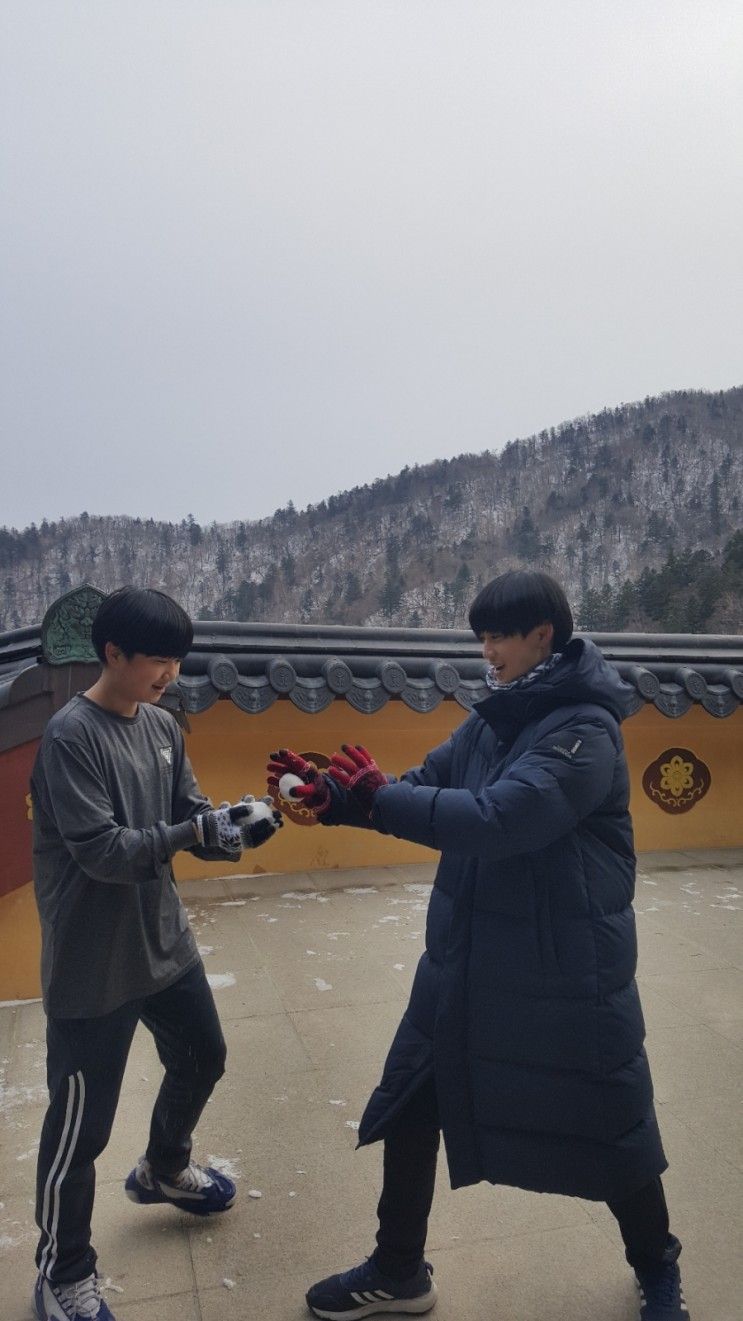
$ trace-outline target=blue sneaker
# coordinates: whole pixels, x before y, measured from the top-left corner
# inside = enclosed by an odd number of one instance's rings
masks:
[[[380,1272],[370,1257],[360,1265],[345,1272],[331,1276],[311,1287],[306,1295],[307,1304],[316,1316],[331,1321],[351,1321],[378,1313],[398,1313],[421,1314],[431,1309],[436,1302],[437,1290],[432,1278],[433,1269],[429,1263],[422,1262],[415,1276],[405,1281],[394,1281]]]
[[[202,1167],[193,1162],[177,1175],[165,1179],[155,1176],[148,1160],[143,1156],[125,1181],[125,1192],[130,1199],[141,1204],[169,1203],[181,1210],[202,1216],[225,1211],[233,1205],[236,1195],[236,1186],[231,1180],[211,1167]]]
[[[37,1321],[116,1321],[100,1293],[98,1275],[92,1274],[84,1279],[73,1283],[55,1284],[39,1274],[35,1285],[33,1303]]]
[[[640,1321],[690,1321],[690,1314],[686,1306],[681,1281],[680,1271],[676,1261],[668,1261],[650,1269],[635,1270],[641,1300]]]

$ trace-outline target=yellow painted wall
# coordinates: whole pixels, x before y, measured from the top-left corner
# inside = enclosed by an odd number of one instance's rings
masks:
[[[697,706],[679,720],[669,720],[648,705],[623,725],[632,781],[632,806],[637,850],[743,847],[743,708],[724,720],[716,719]],[[260,797],[265,788],[265,765],[270,751],[285,744],[301,752],[331,753],[344,741],[365,743],[383,768],[397,774],[416,764],[467,717],[454,701],[445,701],[430,715],[415,714],[399,701],[390,702],[374,716],[359,715],[344,701],[337,701],[322,714],[304,715],[288,701],[280,701],[261,716],[244,715],[230,701],[222,701],[194,719],[186,744],[202,789],[215,801],[234,800],[249,791]],[[244,854],[238,865],[206,864],[187,854],[176,855],[176,874],[180,879],[235,873],[297,872],[327,868],[375,866],[429,860],[436,856],[425,848],[368,831],[287,825],[262,849]],[[28,883],[0,898],[0,1000],[38,996],[39,932],[31,882],[31,861],[28,857]],[[709,767],[713,778],[708,794],[687,813],[669,816],[645,795],[641,784],[644,768],[668,748],[688,748]]]
[[[40,953],[41,945],[40,930],[32,883],[26,885],[0,897],[0,1000],[31,999],[40,997]]]
[[[186,745],[202,789],[215,802],[251,793],[258,797],[266,792],[266,764],[271,751],[286,745],[300,752],[320,752],[329,757],[344,742],[363,742],[386,771],[398,774],[421,761],[428,750],[445,740],[467,714],[456,702],[445,702],[426,716],[413,712],[401,702],[390,702],[372,717],[358,714],[344,701],[336,701],[319,715],[302,714],[290,701],[279,701],[261,715],[243,715],[229,701],[221,701],[200,716],[191,719],[192,731]],[[382,865],[431,860],[436,855],[426,848],[370,831],[300,826],[290,822],[260,850],[244,853],[238,865],[206,864],[186,853],[174,860],[178,878],[235,873],[249,874]]]
[[[632,784],[631,804],[637,850],[704,848],[743,846],[743,708],[721,720],[696,707],[680,718],[672,721],[648,705],[622,725]],[[454,701],[443,702],[434,712],[421,716],[395,700],[371,717],[358,714],[341,700],[316,716],[303,715],[288,701],[280,701],[260,716],[243,716],[231,703],[223,701],[193,720],[187,747],[202,788],[215,802],[250,792],[260,795],[265,787],[265,764],[271,749],[288,745],[301,752],[316,751],[330,755],[343,741],[364,743],[385,770],[398,774],[416,764],[466,718],[466,712]],[[278,836],[255,854],[248,853],[231,869],[223,864],[205,864],[187,854],[177,855],[176,874],[183,878],[234,872],[261,874],[267,871],[297,871],[430,860],[436,855],[421,846],[360,830],[300,827],[288,822]],[[712,772],[711,790],[688,812],[671,816],[648,798],[641,786],[644,769],[669,747],[688,747]]]

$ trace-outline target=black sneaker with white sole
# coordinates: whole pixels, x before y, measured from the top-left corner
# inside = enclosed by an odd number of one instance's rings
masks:
[[[637,1283],[640,1293],[640,1321],[690,1321],[690,1314],[687,1308],[683,1292],[679,1267],[676,1261],[666,1261],[655,1267],[648,1269],[636,1270]]]
[[[433,1269],[429,1263],[423,1261],[414,1277],[403,1281],[394,1280],[382,1274],[371,1257],[361,1264],[349,1270],[329,1277],[312,1286],[306,1294],[307,1304],[315,1316],[330,1321],[350,1321],[380,1313],[403,1313],[417,1315],[427,1312],[436,1303],[437,1291],[432,1278]]]

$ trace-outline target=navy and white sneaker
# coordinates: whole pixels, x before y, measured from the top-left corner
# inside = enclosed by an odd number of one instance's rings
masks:
[[[84,1279],[73,1283],[55,1284],[42,1276],[38,1275],[34,1291],[33,1305],[37,1321],[116,1321],[100,1293],[99,1280],[95,1273]]]
[[[394,1281],[380,1272],[373,1260],[369,1258],[359,1266],[327,1278],[312,1286],[306,1294],[307,1305],[316,1316],[331,1321],[351,1321],[378,1313],[398,1313],[421,1314],[431,1309],[436,1302],[437,1290],[432,1278],[433,1268],[428,1262],[422,1262],[415,1276],[405,1281]]]
[[[679,1267],[676,1261],[669,1261],[651,1269],[636,1270],[636,1277],[640,1295],[640,1321],[690,1321],[690,1314],[687,1308],[683,1292]]]
[[[225,1211],[233,1205],[236,1195],[236,1186],[231,1180],[212,1167],[201,1167],[193,1161],[177,1175],[167,1178],[159,1178],[155,1176],[148,1160],[143,1156],[125,1181],[125,1192],[130,1199],[141,1204],[169,1203],[181,1210],[202,1216]]]

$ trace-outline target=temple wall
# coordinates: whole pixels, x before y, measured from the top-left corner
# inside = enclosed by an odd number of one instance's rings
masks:
[[[740,806],[743,781],[743,707],[726,719],[716,719],[697,706],[677,720],[669,720],[648,704],[623,725],[632,781],[632,805],[638,851],[743,847],[743,813]],[[304,715],[289,701],[278,701],[263,715],[244,715],[229,701],[220,701],[200,716],[192,717],[186,746],[203,789],[216,802],[250,792],[261,795],[265,784],[265,764],[270,750],[287,745],[301,752],[328,756],[344,741],[365,743],[383,768],[397,774],[417,763],[467,717],[455,701],[443,701],[436,710],[423,716],[394,700],[370,717],[358,714],[341,699],[320,714]],[[28,776],[37,744],[34,740],[0,753],[0,836],[4,842],[0,881],[0,1000],[38,996],[39,932],[32,892]],[[371,832],[289,824],[261,850],[245,853],[239,865],[206,864],[185,853],[175,858],[178,879],[234,874],[244,875],[386,865],[431,860],[436,856],[425,848]],[[663,753],[677,749],[692,755],[691,782],[699,786],[705,777],[702,762],[709,770],[709,788],[686,810],[665,810],[642,789],[643,774]]]

